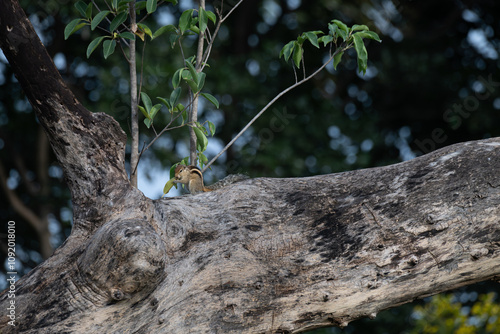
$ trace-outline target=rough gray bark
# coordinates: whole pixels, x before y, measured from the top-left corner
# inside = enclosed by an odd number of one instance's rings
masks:
[[[137,171],[139,160],[139,141],[138,106],[137,66],[136,63],[136,44],[135,40],[129,40],[129,56],[128,63],[129,61],[130,84],[131,106],[131,136],[132,138],[131,143],[130,166],[131,164],[130,181],[134,187],[138,187],[138,178]],[[134,34],[137,30],[137,26],[135,8],[136,4],[135,1],[131,1],[129,4],[130,26],[132,27]]]
[[[457,144],[410,161],[385,167],[296,179],[253,179],[213,192],[152,201],[129,184],[124,166],[125,135],[114,120],[104,114],[93,114],[82,107],[62,81],[16,1],[0,1],[0,44],[49,136],[51,144],[64,169],[74,202],[74,228],[70,237],[52,256],[16,283],[16,327],[10,326],[3,312],[0,321],[0,333],[290,333],[323,326],[344,326],[352,320],[367,316],[374,317],[381,310],[446,290],[500,276],[500,175],[500,138]],[[7,292],[0,294],[0,308],[5,311],[10,301]]]

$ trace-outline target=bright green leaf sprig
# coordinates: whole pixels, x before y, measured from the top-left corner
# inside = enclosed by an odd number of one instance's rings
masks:
[[[197,155],[199,163],[202,168],[208,161],[204,153],[208,145],[208,135],[214,136],[216,130],[215,126],[212,122],[208,121],[202,124],[198,122],[190,123],[188,113],[190,105],[186,106],[179,102],[182,94],[182,85],[186,84],[191,93],[193,94],[192,99],[200,95],[206,99],[217,108],[219,108],[219,103],[216,97],[211,94],[202,91],[205,84],[206,74],[201,70],[195,69],[195,57],[190,57],[184,61],[185,66],[176,70],[172,78],[172,84],[173,90],[169,98],[163,97],[157,97],[161,104],[166,107],[171,116],[171,122],[181,116],[182,120],[181,125],[187,125],[193,128],[196,138],[196,143]],[[181,42],[183,36],[207,31],[209,20],[216,24],[216,15],[212,12],[199,7],[198,12],[194,9],[189,9],[183,12],[179,20],[178,26],[168,25],[160,28],[154,33],[139,24],[140,29],[153,40],[165,33],[172,33],[169,38],[172,47]],[[141,93],[141,98],[144,106],[139,107],[145,117],[144,122],[147,127],[151,127],[157,112],[162,107],[158,105],[153,105],[146,93]],[[172,186],[171,180],[165,186],[169,190]],[[195,16],[196,11],[199,16]],[[208,125],[208,130],[204,125]]]
[[[338,20],[332,20],[328,25],[328,35],[320,31],[311,31],[302,33],[296,40],[291,41],[284,46],[280,52],[280,58],[283,56],[286,62],[291,58],[293,59],[292,65],[295,73],[295,83],[290,86],[279,93],[257,113],[237,135],[208,163],[204,169],[208,168],[215,160],[219,157],[275,102],[284,95],[300,85],[306,82],[322,71],[332,60],[335,70],[341,59],[344,52],[350,48],[354,47],[358,55],[358,68],[360,72],[366,73],[367,65],[367,53],[363,41],[364,38],[372,39],[380,42],[381,40],[376,33],[369,31],[368,27],[364,25],[355,25],[350,28],[342,22]],[[330,45],[330,57],[318,68],[307,76],[304,66],[304,50],[303,45],[307,41],[317,48],[320,48],[320,42],[325,47]],[[303,63],[303,78],[299,80],[295,71],[295,67],[299,68]],[[336,49],[332,52],[333,46]]]
[[[106,10],[100,11],[93,17],[94,3],[87,4],[83,1],[78,1],[75,5],[82,17],[73,20],[65,27],[64,34],[65,40],[85,26],[90,26],[92,31],[99,27],[105,19],[110,23],[108,29],[102,28],[108,33],[104,36],[100,36],[92,40],[88,45],[86,54],[88,59],[101,43],[103,44],[103,54],[105,59],[115,52],[117,40],[121,38],[131,40],[135,40],[135,35],[122,26],[126,21],[128,17],[128,4],[131,0],[121,0],[123,1],[112,0],[112,10]],[[120,26],[123,29],[119,30]]]
[[[207,31],[210,20],[216,25],[217,17],[213,12],[200,7],[198,10],[190,9],[183,12],[177,25],[164,25],[154,32],[143,22],[137,24],[137,29],[133,32],[126,24],[129,17],[129,4],[132,0],[112,0],[110,9],[99,11],[94,3],[86,3],[81,0],[74,5],[82,17],[72,20],[66,27],[64,32],[65,40],[85,26],[90,26],[91,31],[98,29],[105,31],[104,35],[94,38],[88,45],[86,54],[88,58],[102,44],[104,58],[108,58],[115,51],[118,39],[135,40],[137,35],[143,42],[148,35],[152,41],[166,33],[170,33],[169,40],[172,48],[181,41],[182,37]],[[156,97],[161,102],[154,105],[148,94],[144,92],[140,93],[142,104],[138,108],[144,116],[144,123],[148,129],[153,126],[154,120],[160,110],[165,106],[171,116],[170,124],[178,118],[182,119],[180,126],[187,125],[193,127],[197,140],[197,153],[202,167],[208,160],[203,153],[206,149],[208,144],[207,136],[215,134],[215,125],[208,121],[208,130],[201,123],[189,124],[188,119],[188,108],[181,103],[182,91],[181,84],[186,84],[194,96],[201,95],[219,109],[219,101],[212,95],[202,91],[205,84],[206,74],[202,71],[197,71],[194,65],[194,56],[185,60],[185,66],[177,70],[172,77],[172,83],[173,89],[169,97]],[[137,1],[135,7],[137,13],[145,9],[148,15],[157,10],[158,0]],[[176,6],[178,0],[166,0]],[[97,14],[93,15],[94,10],[98,10]],[[105,21],[109,23],[107,27]]]
[[[345,51],[354,47],[357,53],[358,65],[358,71],[366,74],[368,55],[363,39],[370,39],[381,42],[379,36],[365,25],[354,25],[350,28],[344,23],[338,20],[332,20],[328,25],[328,35],[321,31],[311,31],[302,33],[296,40],[291,41],[284,46],[280,53],[280,58],[283,56],[286,62],[292,57],[294,67],[300,68],[300,64],[303,63],[304,52],[303,45],[307,41],[317,48],[320,48],[320,43],[323,43],[323,47],[330,45],[336,48],[333,59],[333,63],[335,70],[340,62]]]
[[[141,99],[144,105],[144,107],[142,106],[138,106],[138,107],[145,117],[144,123],[148,127],[146,128],[150,128],[153,123],[153,120],[157,113],[161,108],[161,104],[152,105],[152,102],[147,93],[141,92]]]
[[[100,11],[93,17],[93,11],[97,9],[93,3],[86,3],[81,0],[74,5],[82,17],[72,20],[65,28],[64,32],[65,40],[85,26],[89,26],[93,32],[97,27],[106,32],[106,36],[100,36],[93,39],[88,45],[86,54],[88,59],[99,45],[103,44],[103,54],[105,59],[109,57],[115,50],[117,39],[135,40],[135,35],[144,40],[144,35],[148,35],[152,40],[166,32],[181,31],[181,33],[170,38],[173,45],[185,31],[178,30],[174,25],[167,25],[160,28],[154,33],[145,23],[137,23],[137,31],[132,31],[125,24],[129,17],[129,4],[131,0],[112,1],[110,10],[104,10]],[[158,0],[157,0],[138,1],[135,6],[137,12],[146,9],[148,15],[156,11]],[[203,20],[205,30],[208,19],[215,22],[216,18],[214,13],[208,11],[204,11],[203,16],[208,18]],[[199,31],[195,20],[191,20],[186,28],[187,30]],[[176,6],[178,0],[166,0]],[[102,21],[108,21],[110,25],[106,28]]]
[[[180,86],[183,81],[185,82],[195,95],[199,94],[205,98],[217,108],[219,108],[219,103],[216,97],[211,94],[201,91],[204,85],[206,74],[203,72],[197,72],[192,64],[191,60],[185,60],[186,66],[177,70],[172,77],[172,85],[174,89],[171,93],[169,98],[161,97],[157,97],[161,103],[153,106],[150,98],[147,93],[141,91],[141,99],[144,105],[139,107],[140,110],[145,117],[144,122],[148,129],[150,128],[157,113],[161,108],[162,103],[167,109],[171,116],[176,116],[179,112],[182,117],[182,125],[186,124],[188,119],[187,108],[181,103],[179,103],[181,97],[182,89]],[[215,130],[215,126],[210,122],[208,122],[211,131],[213,137]],[[205,147],[202,151],[206,150],[206,145],[201,145],[200,147]],[[198,133],[196,137],[200,137]]]

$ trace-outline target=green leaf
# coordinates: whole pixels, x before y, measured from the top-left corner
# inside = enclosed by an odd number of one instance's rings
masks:
[[[152,103],[150,98],[147,93],[143,92],[141,92],[140,95],[141,95],[141,99],[145,107],[148,114],[150,114],[150,111],[152,107]]]
[[[106,59],[114,52],[116,45],[116,40],[112,39],[114,40],[105,40],[103,44],[103,50],[104,58]]]
[[[198,85],[199,81],[198,73],[197,72],[194,66],[191,62],[192,61],[186,60],[185,62],[187,67],[188,67],[189,72],[191,75],[192,80]]]
[[[201,91],[204,86],[205,82],[206,74],[202,72],[198,73],[198,78],[197,89],[199,89],[195,92],[197,92]]]
[[[182,79],[187,80],[185,81],[189,80],[192,80],[194,82],[192,77],[189,71],[188,70],[184,70],[182,73]]]
[[[332,20],[332,24],[333,22],[339,29],[336,30],[336,33],[341,36],[344,41],[346,41],[348,37],[349,32],[349,28],[342,22],[338,20]]]
[[[147,118],[145,119],[144,120],[144,124],[147,126],[148,130],[151,126],[153,122],[151,119]]]
[[[288,62],[289,59],[293,51],[295,41],[291,41],[285,45],[282,49],[280,53],[279,57],[284,56],[286,62]]]
[[[330,33],[330,34],[332,37],[336,35],[338,30],[338,26],[334,24],[330,23],[329,22],[328,26]]]
[[[166,0],[166,1],[172,3],[175,7],[178,3],[178,0]]]
[[[207,16],[208,16],[208,20],[209,18],[215,25],[216,23],[216,15],[211,11],[207,11],[207,10],[205,11]]]
[[[141,106],[138,106],[139,109],[146,118],[149,118],[149,115],[145,108]]]
[[[342,30],[340,29],[338,29],[337,32],[340,37],[345,41],[347,41],[348,37],[348,34]]]
[[[146,1],[139,1],[135,3],[135,7],[136,13],[139,13],[146,8],[146,3],[147,5]]]
[[[84,2],[83,1],[79,1],[75,4],[75,8],[78,10],[82,17],[86,17],[86,10],[88,5]]]
[[[101,12],[100,12],[92,19],[91,24],[91,30],[94,30],[100,23],[110,12],[111,11],[106,10]]]
[[[199,20],[199,29],[203,32],[207,29],[208,19],[208,17],[205,10],[201,7],[199,7],[199,12],[198,16]]]
[[[174,183],[175,178],[174,177],[167,181],[167,182],[164,187],[163,191],[163,195],[162,197],[166,195],[176,183]],[[174,170],[175,171],[175,167]],[[175,174],[175,172],[173,173]]]
[[[176,30],[175,26],[171,25],[167,25],[160,28],[153,34],[152,39],[154,39],[166,32],[174,31]]]
[[[181,112],[182,120],[182,124],[185,124],[186,121],[188,121],[188,117],[187,110],[182,104],[179,104],[175,107]]]
[[[210,102],[218,109],[219,107],[219,103],[217,99],[212,95],[208,93],[201,93],[201,95],[207,99]]]
[[[356,24],[352,26],[351,31],[362,31],[369,30],[369,28],[365,25],[358,25]]]
[[[140,23],[139,22],[138,26],[140,29],[152,39],[153,39],[152,31],[151,30],[147,25]]]
[[[335,70],[337,69],[337,66],[340,62],[344,52],[341,52],[337,53],[334,57],[333,61],[333,65]]]
[[[161,104],[157,104],[155,105],[154,105],[151,109],[149,114],[151,119],[152,120],[153,120],[159,110],[160,110],[162,106]]]
[[[170,169],[170,177],[172,180],[175,176],[175,171],[176,167],[181,163],[177,163],[173,165],[172,165]]]
[[[104,39],[108,37],[106,36],[100,36],[102,37],[98,37],[91,42],[88,47],[86,53],[88,59],[93,52],[98,46],[102,41]]]
[[[363,40],[358,34],[354,34],[353,36],[355,49],[357,53],[358,63],[358,71],[363,73],[364,74],[366,73],[367,65],[367,57],[368,57],[366,48],[363,42]]]
[[[178,105],[177,103],[177,107],[176,105],[174,110],[177,112],[183,112],[185,111],[185,107],[180,103]]]
[[[188,113],[187,115],[187,110],[180,102],[175,108],[175,110],[177,110],[181,113],[182,117],[182,124],[183,124],[187,121]]]
[[[169,112],[172,112],[173,106],[170,102],[170,101],[165,99],[165,98],[160,97],[156,97],[168,108]]]
[[[209,133],[208,132],[204,126],[199,122],[194,122],[195,127],[197,128],[205,134],[205,135]]]
[[[318,48],[319,48],[318,40],[317,35],[313,32],[308,32],[304,33],[306,38],[310,41],[312,45]]]
[[[196,57],[194,55],[190,57],[189,57],[186,59],[184,60],[187,62],[191,62],[189,63],[194,64],[195,62]]]
[[[294,48],[293,51],[293,59],[296,67],[299,68],[300,68],[300,64],[302,60],[303,50],[301,46],[298,42],[295,42]]]
[[[176,87],[172,92],[170,96],[170,102],[172,106],[178,105],[177,104],[180,98],[181,94],[181,89],[180,87]]]
[[[87,19],[91,19],[92,17],[92,5],[93,7],[92,3],[89,3],[87,7],[86,8],[85,12],[85,16]]]
[[[128,12],[123,12],[119,14],[112,20],[112,21],[109,28],[111,32],[115,31],[122,23],[124,23],[127,18],[128,14]]]
[[[85,23],[82,25],[79,23],[84,20],[82,19],[74,19],[65,27],[64,34],[65,40],[67,40],[71,35],[77,31],[83,26],[85,25]]]
[[[189,9],[185,11],[184,11],[181,16],[179,20],[179,29],[180,29],[182,34],[184,34],[184,32],[190,28],[192,19],[193,9]]]
[[[148,14],[155,12],[157,7],[157,1],[155,0],[147,0],[146,9]]]
[[[325,46],[333,41],[333,37],[330,35],[327,35],[320,37],[318,40],[319,43],[324,43],[324,47],[327,47]]]
[[[361,37],[362,38],[366,38],[371,39],[376,41],[381,42],[381,40],[377,33],[370,31],[361,31],[363,32],[358,32],[354,35],[357,35]]]
[[[116,8],[114,7],[112,8],[117,9],[119,9],[125,6],[129,7],[128,6],[128,4],[133,0],[122,0],[118,2],[117,0],[113,0],[113,2],[117,2]]]
[[[208,158],[202,153],[198,153],[199,160],[202,166],[206,164],[208,162]]]
[[[192,23],[189,29],[193,32],[197,34],[200,34],[200,29],[196,26],[196,22],[197,18],[194,18],[192,21]],[[189,34],[191,34],[190,32]]]
[[[198,151],[203,152],[206,150],[208,144],[208,140],[202,130],[197,127],[193,127],[193,129],[197,138],[197,145]]]
[[[215,132],[216,132],[216,128],[214,124],[212,122],[208,121],[207,121],[209,128],[211,136],[214,136]]]
[[[135,35],[130,32],[124,32],[118,35],[119,37],[131,40],[135,40]]]
[[[112,7],[115,11],[118,7],[118,0],[112,0]]]
[[[170,35],[169,39],[170,41],[171,48],[175,48],[174,47],[177,41],[178,40],[180,39],[180,35],[176,35],[178,34],[174,35]]]
[[[198,91],[198,86],[193,80],[190,79],[186,80],[186,81],[190,87],[193,93],[197,93]]]
[[[179,68],[174,74],[172,78],[172,84],[175,90],[178,86],[179,86],[182,78],[182,74],[184,70],[184,68]]]
[[[335,19],[335,20],[330,21],[335,24],[343,31],[347,33],[349,33],[349,29],[346,24],[345,25],[342,21],[338,20]]]

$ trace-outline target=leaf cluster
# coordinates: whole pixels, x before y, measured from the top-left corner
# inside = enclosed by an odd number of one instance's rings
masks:
[[[182,53],[182,39],[186,36],[207,31],[210,21],[216,24],[217,18],[214,13],[201,7],[197,10],[193,9],[185,10],[180,17],[178,25],[165,25],[153,32],[144,22],[147,17],[157,10],[157,0],[142,1],[135,3],[134,9],[139,16],[145,9],[147,11],[135,28],[126,23],[130,14],[130,0],[112,1],[111,6],[106,10],[99,10],[95,2],[87,3],[80,0],[75,5],[81,17],[73,20],[65,27],[65,40],[85,26],[89,26],[93,32],[97,28],[103,31],[104,35],[94,38],[88,45],[86,54],[88,58],[102,43],[104,59],[108,58],[115,50],[118,41],[135,40],[137,35],[144,43],[147,35],[153,41],[165,33],[169,33],[169,41],[172,48],[179,46]],[[186,125],[192,127],[196,135],[197,141],[197,154],[201,165],[205,164],[208,160],[203,153],[206,149],[208,144],[207,135],[215,135],[215,126],[212,122],[208,121],[203,124],[196,122],[190,122],[189,112],[194,100],[199,96],[204,97],[217,108],[219,108],[219,102],[213,95],[202,91],[205,84],[206,74],[202,70],[195,67],[195,56],[184,60],[184,66],[176,70],[171,81],[173,89],[168,97],[157,96],[160,103],[153,104],[152,100],[146,92],[140,92],[142,105],[138,107],[144,117],[144,123],[148,129],[153,127],[154,120],[160,110],[165,109],[170,116],[170,122],[153,141],[157,138],[179,118],[181,123],[173,128],[180,127]],[[173,5],[177,5],[177,0],[169,0]],[[183,85],[186,92],[183,96]],[[98,14],[93,15],[96,9]],[[204,124],[209,125],[207,130]],[[188,101],[187,105],[182,101]]]
[[[304,50],[303,47],[306,41],[310,42],[313,46],[319,49],[322,42],[324,47],[335,47],[335,51],[333,55],[333,63],[335,70],[340,62],[345,51],[353,47],[355,48],[357,54],[358,64],[358,72],[366,73],[368,57],[367,51],[363,39],[369,39],[381,42],[378,34],[372,31],[365,25],[354,25],[350,28],[340,20],[334,19],[328,25],[328,33],[326,34],[322,31],[310,31],[302,33],[296,40],[291,41],[284,46],[280,53],[280,58],[283,57],[287,63],[291,57],[296,68],[300,68],[301,63],[303,63]]]

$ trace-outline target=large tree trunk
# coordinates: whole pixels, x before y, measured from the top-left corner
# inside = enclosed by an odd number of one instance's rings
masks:
[[[64,171],[72,196],[74,208],[74,226],[71,236],[52,256],[15,284],[15,299],[8,289],[0,295],[0,308],[5,311],[15,300],[15,321],[2,313],[0,333],[288,333],[324,326],[342,326],[359,317],[374,317],[381,310],[464,285],[500,277],[500,174],[500,138],[455,145],[407,162],[385,167],[305,178],[287,179],[254,178],[214,192],[152,201],[129,184],[124,165],[125,134],[110,116],[87,111],[68,90],[17,2],[13,0],[0,1],[0,44],[44,127]]]

